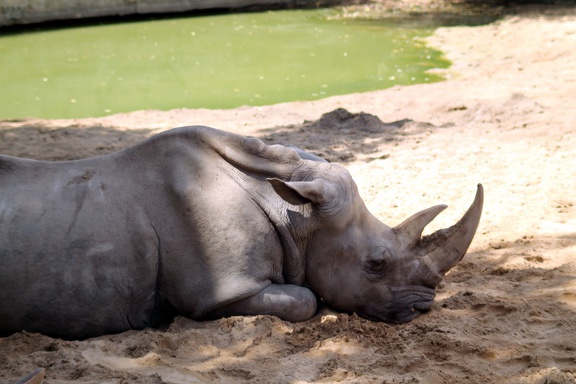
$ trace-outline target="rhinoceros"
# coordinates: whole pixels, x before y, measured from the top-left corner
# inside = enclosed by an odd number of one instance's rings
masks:
[[[459,262],[467,250],[479,224],[483,202],[483,189],[479,183],[474,203],[455,225],[423,237],[423,228],[447,207],[441,204],[417,213],[395,227],[386,226],[368,211],[349,172],[343,167],[323,160],[299,149],[278,145],[266,145],[260,140],[201,126],[191,126],[165,131],[123,151],[88,159],[52,162],[0,156],[0,330],[5,334],[23,330],[69,339],[83,338],[158,325],[177,314],[198,320],[237,315],[272,315],[294,323],[314,317],[319,299],[339,310],[375,320],[399,323],[408,322],[431,308],[436,288],[448,271]]]

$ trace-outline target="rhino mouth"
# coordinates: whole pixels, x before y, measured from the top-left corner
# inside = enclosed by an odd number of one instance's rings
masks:
[[[396,295],[392,300],[370,309],[366,308],[358,313],[360,316],[373,321],[382,321],[390,323],[398,323],[396,324],[406,323],[423,314],[429,312],[434,302],[435,290],[427,288],[421,288],[414,291]]]
[[[432,305],[432,302],[429,303],[418,303],[413,306],[414,307],[403,309],[395,313],[389,314],[382,316],[375,316],[362,313],[361,312],[360,316],[373,321],[381,321],[389,323],[401,324],[409,322],[419,316],[425,313],[429,312]]]

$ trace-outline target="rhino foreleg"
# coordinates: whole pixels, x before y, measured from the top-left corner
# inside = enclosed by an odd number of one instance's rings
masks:
[[[315,295],[308,289],[300,286],[285,284],[272,284],[254,295],[232,303],[211,313],[209,317],[215,318],[238,315],[269,315],[276,316],[284,320],[292,322],[304,321],[311,318],[315,314],[317,306],[317,301]]]

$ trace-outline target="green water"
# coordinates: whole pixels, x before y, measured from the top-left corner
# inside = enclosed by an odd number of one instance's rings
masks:
[[[425,72],[432,68],[445,67],[449,64],[438,51],[427,48],[421,39],[433,30],[389,25],[379,21],[353,21],[329,20],[335,14],[329,10],[299,10],[203,16],[33,31],[0,35],[0,118],[67,118],[99,116],[142,109],[209,108],[232,108],[244,105],[263,105],[296,100],[312,100],[334,95],[382,89],[395,85],[440,81],[439,77]]]

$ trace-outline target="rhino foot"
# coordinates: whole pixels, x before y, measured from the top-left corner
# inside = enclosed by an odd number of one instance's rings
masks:
[[[292,322],[298,322],[308,320],[315,314],[317,306],[317,301],[315,295],[307,288],[299,286],[287,284],[272,284],[254,295],[232,303],[211,313],[209,318],[218,318],[227,316],[242,315],[269,315],[276,316],[284,320]]]

